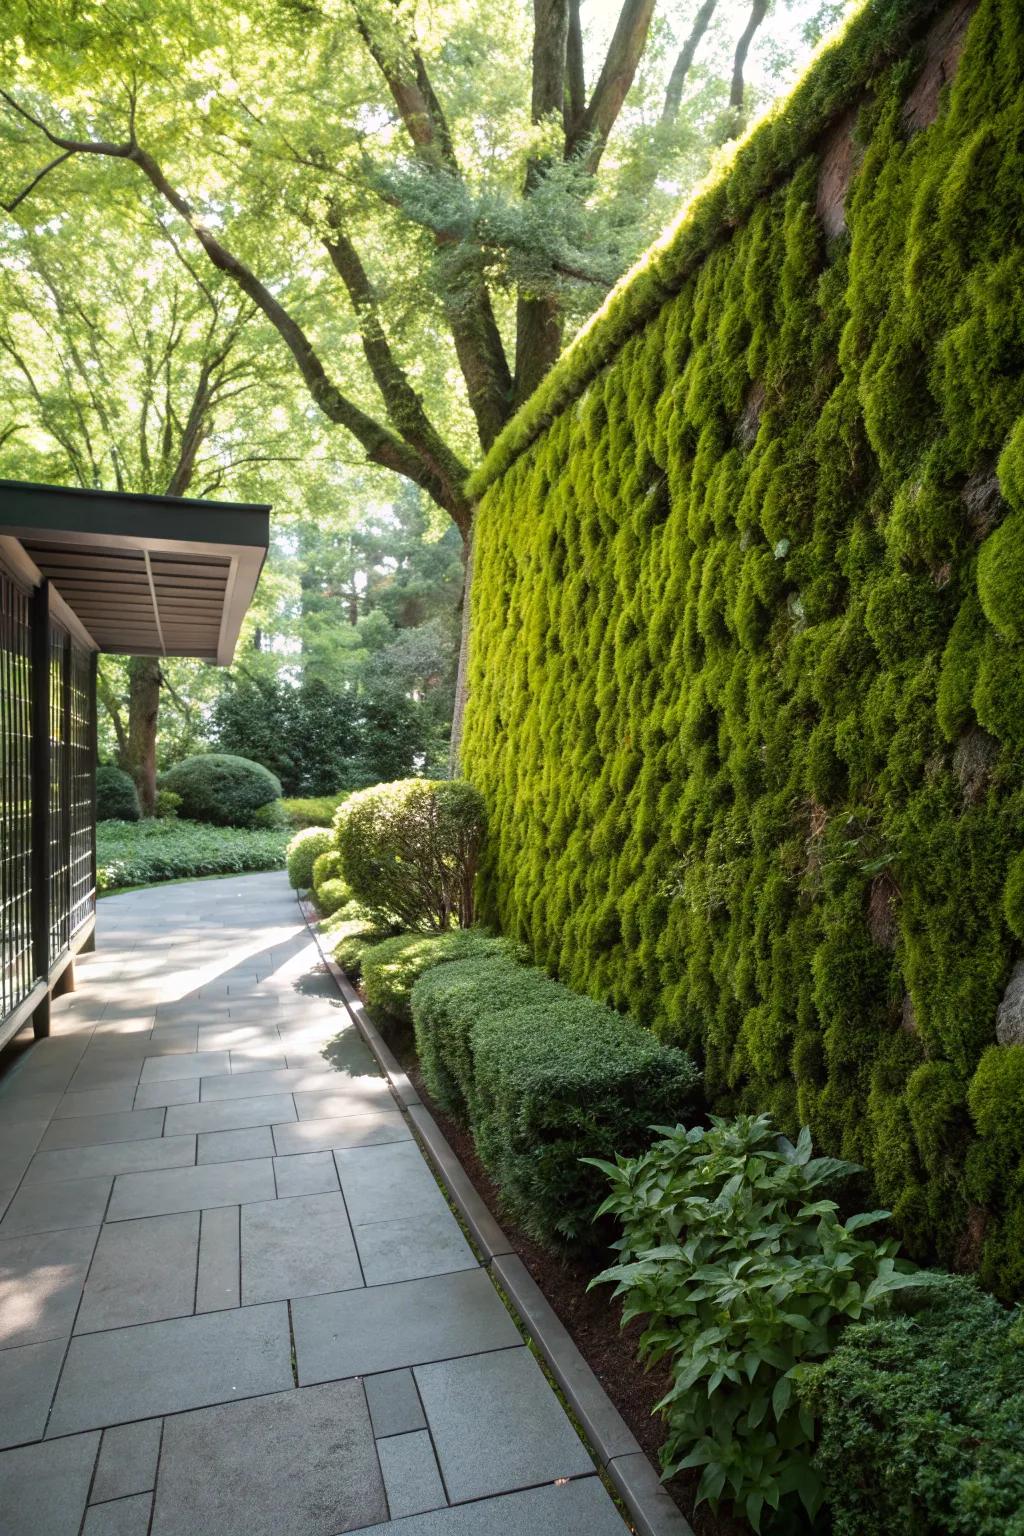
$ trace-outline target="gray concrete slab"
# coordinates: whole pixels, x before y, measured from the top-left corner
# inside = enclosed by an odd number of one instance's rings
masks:
[[[134,1108],[138,1110],[148,1108],[197,1103],[199,1099],[199,1090],[200,1084],[198,1079],[180,1079],[167,1082],[155,1082],[139,1085],[135,1093]]]
[[[270,1126],[257,1126],[242,1129],[200,1133],[198,1137],[197,1160],[198,1164],[207,1164],[274,1156],[274,1143]]]
[[[411,1517],[399,1526],[389,1524],[370,1527],[360,1536],[540,1536],[627,1536],[627,1528],[598,1478],[593,1476],[559,1485],[547,1486]]]
[[[83,1147],[122,1142],[161,1136],[164,1128],[164,1110],[156,1108],[144,1111],[81,1116],[51,1123],[40,1142],[40,1150]]]
[[[194,1304],[199,1242],[199,1213],[193,1212],[105,1224],[99,1238],[75,1326],[76,1334],[118,1328],[191,1314]]]
[[[196,1138],[190,1134],[148,1140],[114,1143],[93,1147],[82,1147],[39,1152],[32,1158],[25,1175],[25,1185],[41,1182],[55,1182],[86,1177],[96,1177],[188,1166],[195,1162]]]
[[[547,1383],[533,1355],[525,1347],[418,1366],[414,1373],[449,1495],[454,1503],[480,1498],[565,1477],[581,1476],[593,1470],[593,1463]]]
[[[355,1146],[365,1146],[411,1139],[411,1133],[401,1113],[397,1111],[332,1119],[299,1121],[293,1124],[274,1124],[274,1137],[277,1154],[282,1155],[320,1150],[332,1150]]]
[[[0,1447],[8,1447],[39,1439],[43,1433],[50,1404],[57,1382],[65,1349],[65,1339],[57,1339],[0,1351]],[[0,1521],[0,1530],[6,1529]]]
[[[207,1075],[230,1072],[230,1058],[227,1051],[208,1051],[205,1052],[179,1053],[147,1057],[142,1068],[140,1084],[181,1079],[202,1078]]]
[[[100,1437],[96,1433],[74,1436],[55,1444],[36,1444],[0,1454],[0,1528],[6,1536],[71,1536],[78,1532],[84,1513]]]
[[[374,1433],[378,1439],[407,1433],[426,1428],[426,1422],[413,1374],[409,1368],[364,1377],[364,1385]]]
[[[113,1180],[109,1177],[92,1177],[73,1180],[49,1180],[23,1184],[12,1200],[0,1224],[0,1239],[26,1233],[52,1231],[77,1227],[93,1227],[103,1220]]]
[[[423,1215],[449,1213],[447,1202],[415,1142],[407,1140],[384,1145],[335,1151],[334,1157],[353,1226]]]
[[[196,1313],[213,1312],[240,1306],[240,1212],[238,1206],[223,1206],[204,1210],[201,1214],[200,1246],[195,1309]]]
[[[167,1110],[166,1134],[194,1132],[209,1132],[244,1128],[257,1125],[275,1125],[295,1120],[296,1114],[291,1094],[281,1093],[273,1095],[262,1095],[223,1102],[219,1101],[173,1106]]]
[[[296,1195],[335,1192],[340,1188],[332,1153],[325,1151],[274,1158],[274,1170],[278,1197],[283,1198]]]
[[[72,1338],[46,1433],[51,1437],[183,1411],[219,1402],[284,1390],[292,1386],[288,1312],[284,1302],[205,1314]]]
[[[312,1070],[299,1068],[251,1071],[231,1076],[203,1076],[200,1100],[214,1102],[281,1093],[292,1093],[307,1086],[318,1089],[331,1081],[331,1074],[326,1069]]]
[[[363,1284],[362,1273],[341,1193],[325,1193],[247,1204],[241,1206],[241,1292],[243,1304],[345,1291]]]
[[[87,1511],[81,1536],[147,1536],[153,1495],[147,1492],[142,1494],[104,1503],[91,1505]]]
[[[474,1270],[382,1287],[298,1299],[291,1304],[300,1385],[372,1373],[520,1344],[520,1335],[483,1269]]]
[[[195,1536],[199,1532],[228,1536],[336,1536],[386,1518],[387,1506],[362,1388],[358,1382],[340,1382],[181,1415],[166,1423],[151,1536]]]
[[[0,1350],[52,1339],[69,1338],[100,1228],[92,1226],[0,1239]]]
[[[163,1419],[151,1419],[105,1430],[91,1492],[92,1502],[97,1503],[151,1491],[155,1485]]]
[[[453,1215],[447,1208],[417,1216],[359,1226],[354,1231],[366,1284],[372,1286],[444,1274],[476,1267],[477,1261]]]
[[[261,1052],[255,1049],[230,1051],[231,1072],[235,1075],[242,1075],[284,1070],[287,1066],[287,1062],[279,1046],[272,1048],[274,1054]]]
[[[310,1090],[295,1090],[294,1097],[299,1120],[318,1120],[343,1117],[392,1109],[396,1105],[387,1080],[380,1076],[356,1077],[347,1078],[336,1076],[333,1087]]]
[[[272,1199],[275,1192],[272,1160],[268,1158],[214,1164],[144,1173],[120,1175],[115,1181],[107,1219],[115,1221]]]
[[[86,1115],[101,1115],[132,1110],[135,1089],[130,1083],[118,1086],[79,1092],[70,1092],[61,1097],[51,1117],[56,1120],[75,1118]]]
[[[447,1500],[429,1434],[423,1430],[378,1440],[377,1449],[391,1517],[395,1520],[446,1506]]]

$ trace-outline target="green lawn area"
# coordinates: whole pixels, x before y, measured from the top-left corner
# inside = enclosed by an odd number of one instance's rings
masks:
[[[115,821],[100,822],[97,829],[97,884],[100,895],[127,887],[202,876],[271,870],[284,867],[284,849],[292,833],[288,830],[221,827],[184,820],[146,820],[135,823]]]

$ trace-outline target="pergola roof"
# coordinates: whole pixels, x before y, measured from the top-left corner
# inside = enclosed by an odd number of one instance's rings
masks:
[[[46,576],[59,595],[63,616],[95,650],[117,653],[199,657],[225,664],[231,661],[242,621],[254,593],[269,543],[269,506],[87,490],[0,480],[0,553],[33,584]]]

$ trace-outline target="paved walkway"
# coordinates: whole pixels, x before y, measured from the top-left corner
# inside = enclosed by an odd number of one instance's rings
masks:
[[[55,1004],[53,1037],[30,1048],[0,1085],[0,1467],[0,1531],[5,1536],[330,1536],[353,1530],[409,1536],[623,1536],[625,1528],[580,1441],[451,1213],[401,1114],[318,961],[283,875],[176,885],[102,901],[97,953],[79,962],[79,991]]]

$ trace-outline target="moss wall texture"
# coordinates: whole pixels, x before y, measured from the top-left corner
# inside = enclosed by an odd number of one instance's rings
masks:
[[[867,9],[625,285],[497,444],[475,479],[478,511],[465,768],[489,802],[492,835],[482,877],[484,911],[568,983],[631,1011],[664,1038],[698,1053],[712,1107],[771,1110],[789,1130],[807,1121],[819,1146],[862,1162],[914,1256],[979,1267],[1000,1294],[1024,1293],[1024,1043],[996,1044],[996,1013],[1024,939],[1024,9],[1018,0],[981,0],[975,9],[886,0]],[[954,80],[935,101],[938,54],[951,68],[969,18]],[[828,201],[850,167],[844,215]]]

